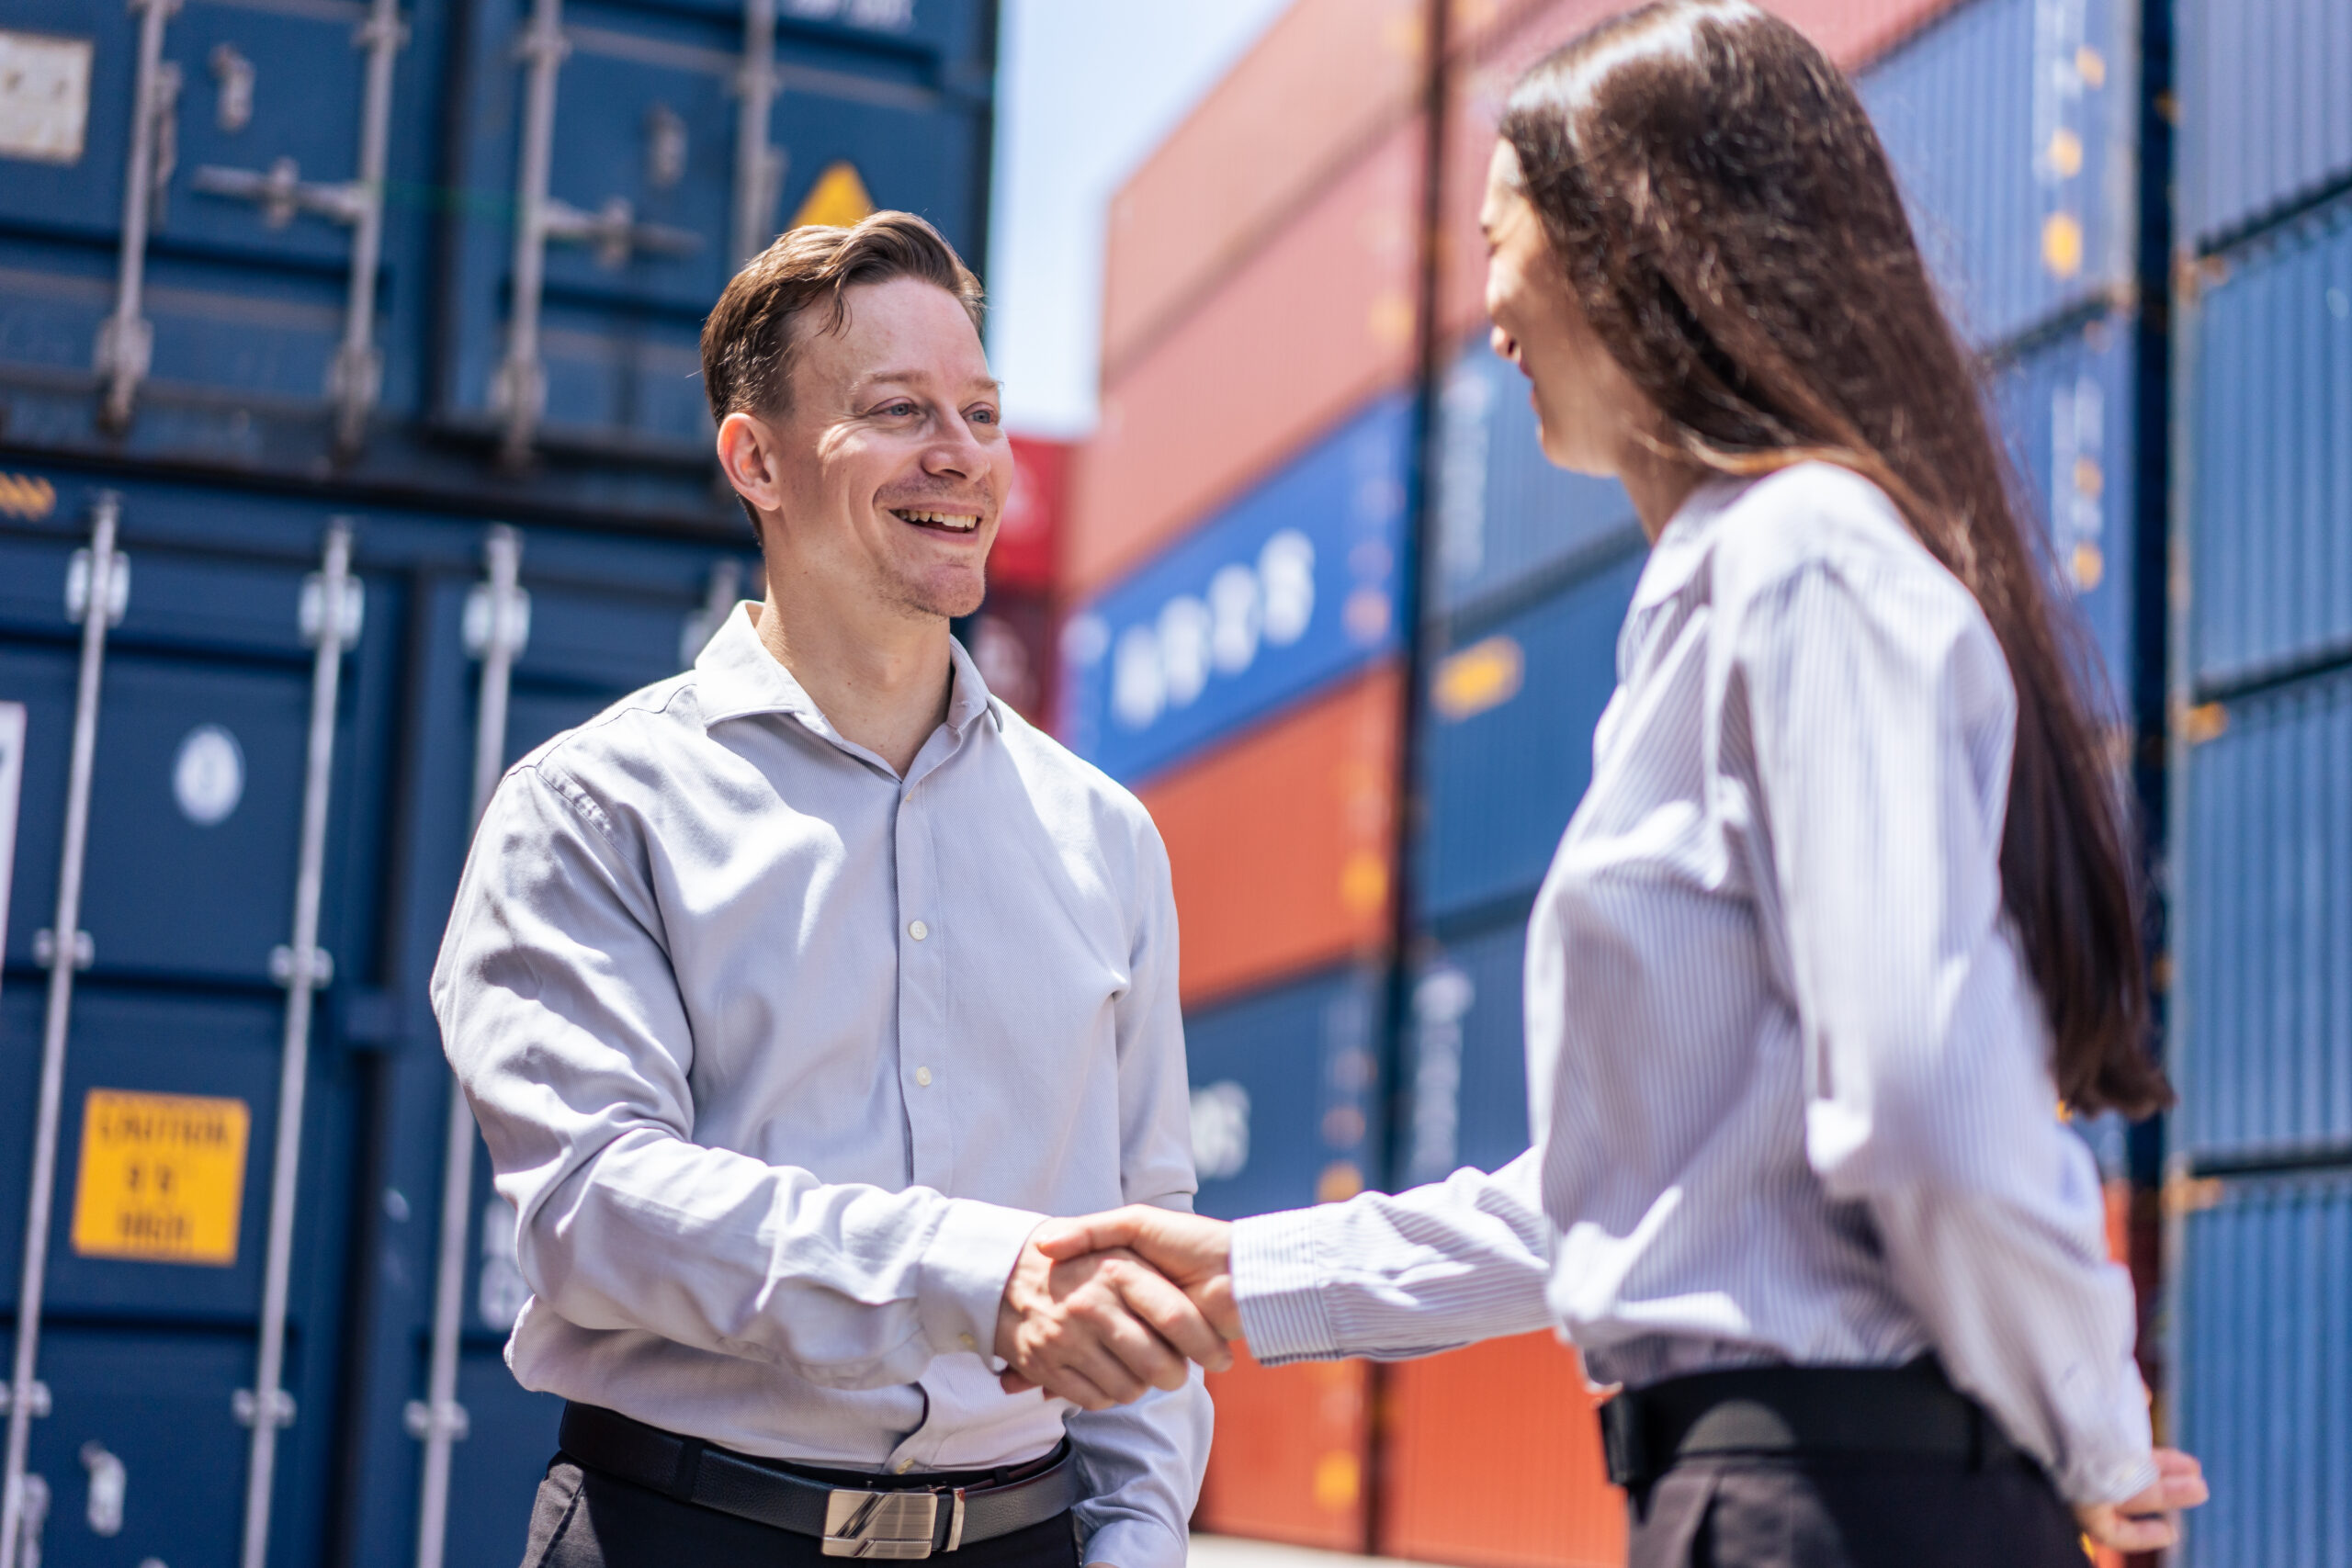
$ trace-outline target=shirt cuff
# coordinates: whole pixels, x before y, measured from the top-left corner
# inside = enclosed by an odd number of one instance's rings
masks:
[[[1002,1370],[994,1350],[999,1308],[1009,1278],[1027,1239],[1046,1216],[967,1199],[949,1199],[942,1220],[922,1257],[916,1306],[921,1332],[936,1355],[965,1351],[978,1355],[992,1370]]]
[[[1188,1559],[1188,1540],[1160,1524],[1137,1518],[1120,1518],[1104,1523],[1086,1540],[1081,1557],[1088,1568],[1108,1565],[1112,1568],[1184,1568]]]
[[[1317,1211],[1308,1208],[1238,1220],[1232,1233],[1230,1267],[1238,1311],[1250,1356],[1265,1366],[1306,1359],[1328,1359],[1340,1354],[1315,1266],[1314,1223]]]

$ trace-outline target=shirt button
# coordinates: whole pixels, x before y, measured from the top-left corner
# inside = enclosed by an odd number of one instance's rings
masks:
[[[918,1067],[915,1073],[915,1077],[919,1086],[929,1088],[933,1080],[933,1075],[928,1066]]]
[[[922,919],[916,919],[908,926],[909,935],[916,942],[923,942],[930,933],[928,925]]]
[[[977,1351],[978,1347],[976,1337],[971,1334],[967,1332],[960,1336],[961,1343],[967,1350]]]
[[[903,1474],[910,1471],[913,1467],[913,1461],[910,1459],[903,1459],[898,1462],[895,1468],[897,1473]]]

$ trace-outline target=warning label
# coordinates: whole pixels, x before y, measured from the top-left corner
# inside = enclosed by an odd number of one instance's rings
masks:
[[[86,1098],[72,1234],[73,1249],[82,1256],[224,1266],[235,1262],[250,1111],[245,1102],[232,1099],[92,1089]]]

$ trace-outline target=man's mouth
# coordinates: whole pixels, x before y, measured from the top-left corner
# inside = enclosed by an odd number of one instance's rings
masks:
[[[969,534],[977,531],[981,518],[976,513],[909,508],[892,508],[892,514],[913,525],[955,534]]]

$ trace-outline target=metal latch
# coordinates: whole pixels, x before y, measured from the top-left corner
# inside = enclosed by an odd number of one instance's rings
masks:
[[[43,969],[55,968],[59,958],[59,948],[53,930],[44,927],[34,932],[33,953],[36,965]],[[77,971],[89,970],[95,964],[95,945],[90,931],[75,931],[73,945],[73,966]]]
[[[243,1388],[232,1391],[232,1406],[233,1417],[239,1425],[250,1428],[256,1425],[257,1403],[253,1390]],[[279,1428],[291,1427],[296,1418],[296,1402],[290,1393],[280,1389],[272,1392],[271,1407],[274,1426]]]
[[[64,604],[69,621],[81,625],[87,611],[90,594],[91,559],[88,548],[75,549],[69,561],[64,590]],[[108,627],[119,626],[126,614],[130,586],[129,556],[117,551],[110,561],[107,587]]]
[[[290,987],[298,976],[299,969],[294,949],[285,943],[273,947],[268,966],[273,981],[282,987]],[[314,946],[310,949],[309,979],[314,989],[325,989],[333,985],[334,966],[331,953],[323,948]]]
[[[355,576],[344,579],[337,626],[341,645],[347,649],[356,646],[364,623],[365,603],[364,581]],[[298,609],[298,624],[304,643],[315,647],[319,637],[324,612],[323,589],[321,575],[314,572],[304,577]]]
[[[52,1404],[51,1391],[46,1383],[37,1380],[29,1382],[28,1403],[31,1417],[41,1418],[51,1416]],[[0,1416],[10,1412],[13,1406],[13,1387],[6,1382],[0,1382]]]
[[[92,1532],[104,1538],[119,1534],[124,1523],[124,1506],[127,1488],[127,1470],[122,1461],[94,1438],[83,1444],[78,1455],[89,1476],[85,1518]]]
[[[453,1400],[443,1403],[437,1410],[425,1400],[410,1400],[403,1406],[403,1424],[408,1435],[419,1441],[426,1441],[436,1436],[445,1436],[451,1441],[463,1441],[469,1436],[469,1416],[466,1407]]]

